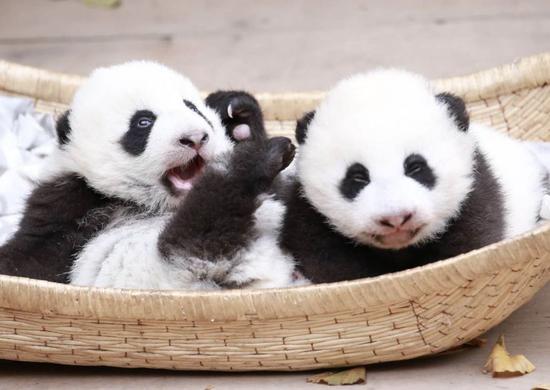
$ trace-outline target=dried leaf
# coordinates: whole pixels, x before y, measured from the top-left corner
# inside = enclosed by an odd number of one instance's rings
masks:
[[[542,385],[538,385],[532,388],[532,390],[550,390],[550,384],[540,384]]]
[[[347,385],[360,384],[365,383],[366,379],[366,371],[365,367],[357,367],[355,368],[346,370],[338,372],[327,372],[312,376],[307,379],[307,382],[320,384],[333,385]]]
[[[325,372],[308,377],[307,380],[308,383],[321,383],[322,380],[327,377],[334,374],[334,372],[332,372],[328,371],[330,372]]]
[[[511,356],[506,349],[503,335],[501,335],[497,341],[484,367],[485,372],[492,372],[493,377],[506,377],[523,375],[532,372],[536,367],[523,355],[515,355]]]
[[[463,344],[463,346],[473,348],[480,348],[484,346],[487,342],[487,339],[483,338],[475,338]]]
[[[116,8],[120,6],[121,4],[121,0],[84,0],[84,3],[89,6],[101,7],[106,8]]]

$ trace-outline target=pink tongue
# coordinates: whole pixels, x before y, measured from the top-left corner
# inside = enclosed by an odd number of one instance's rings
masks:
[[[187,165],[183,167],[176,167],[171,169],[167,174],[167,178],[171,183],[174,188],[181,191],[185,191],[190,190],[193,186],[193,182],[196,176],[199,174],[203,167],[204,163],[200,157],[197,157],[189,161]]]
[[[168,179],[176,189],[181,190],[189,190],[192,188],[192,184],[191,180],[180,177],[180,175],[173,173],[171,173],[167,175]]]

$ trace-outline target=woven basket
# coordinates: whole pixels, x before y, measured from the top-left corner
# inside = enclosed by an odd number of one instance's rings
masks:
[[[84,288],[14,277],[0,276],[0,358],[80,365],[98,365],[195,370],[302,370],[400,360],[436,353],[458,345],[485,332],[502,321],[534,295],[550,278],[550,226],[534,232],[451,259],[412,270],[370,279],[297,288],[256,291],[198,292],[163,292]],[[460,94],[467,101],[473,120],[483,122],[523,139],[550,139],[550,53],[521,60],[514,64],[468,76],[439,81],[437,87]],[[0,61],[0,93],[33,97],[39,110],[58,113],[65,108],[82,79]],[[289,135],[293,133],[295,119],[304,112],[315,107],[323,94],[299,94],[259,95],[271,133]]]

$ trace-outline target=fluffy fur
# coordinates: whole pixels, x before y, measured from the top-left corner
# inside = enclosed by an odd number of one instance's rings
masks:
[[[464,104],[458,97],[445,93],[436,95],[423,77],[397,70],[378,70],[342,81],[327,96],[315,113],[309,113],[298,123],[296,135],[301,144],[297,165],[299,181],[295,188],[286,213],[281,243],[299,262],[305,277],[315,282],[326,282],[378,275],[453,256],[523,232],[535,226],[545,188],[544,181],[545,173],[534,157],[523,144],[484,126],[470,124]]]
[[[293,262],[279,250],[275,239],[282,214],[281,204],[264,196],[278,172],[292,160],[293,149],[288,139],[279,138],[267,141],[257,102],[244,92],[218,92],[209,105],[205,104],[189,80],[164,66],[148,62],[133,62],[96,70],[77,92],[70,110],[58,123],[60,146],[50,165],[44,182],[31,196],[20,229],[12,240],[0,250],[0,273],[64,282],[70,269],[70,281],[76,284],[144,288],[196,288],[256,286],[283,286],[292,283]],[[239,139],[244,142],[234,152],[232,139],[233,129],[240,125],[248,126],[248,135]],[[235,126],[224,127],[222,121],[230,112]],[[272,254],[268,261],[260,259],[255,267],[259,252]],[[250,187],[250,182],[262,176],[262,184]]]
[[[163,289],[187,288],[198,289],[259,287],[279,287],[293,284],[294,262],[278,249],[277,237],[284,210],[284,205],[268,196],[259,196],[268,190],[274,177],[291,161],[294,149],[287,138],[275,138],[268,142],[256,143],[244,143],[238,146],[228,161],[221,161],[209,167],[174,215],[167,214],[154,217],[123,213],[107,227],[105,233],[95,237],[79,256],[71,274],[72,283],[82,285]]]

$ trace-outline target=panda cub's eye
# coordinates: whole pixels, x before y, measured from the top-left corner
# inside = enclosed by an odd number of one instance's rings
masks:
[[[405,175],[416,181],[421,184],[430,189],[434,187],[436,183],[436,178],[435,174],[428,164],[425,158],[418,154],[410,154],[405,160],[403,164],[404,170]]]
[[[340,184],[340,191],[343,196],[349,200],[353,200],[361,191],[362,189],[370,183],[370,175],[368,169],[363,165],[359,163],[354,163],[348,168],[345,176],[342,180]]]
[[[419,173],[427,167],[427,163],[425,159],[421,156],[417,155],[411,155],[406,159],[404,164],[405,166],[405,173],[407,176],[411,176]]]
[[[137,110],[132,116],[127,130],[119,141],[123,149],[130,154],[137,157],[145,151],[148,141],[151,130],[152,132],[153,125],[156,119],[156,115],[152,111],[146,110]]]
[[[138,127],[144,128],[148,127],[152,125],[153,121],[151,118],[143,117],[139,119],[137,123]]]
[[[368,184],[369,183],[369,179],[368,174],[362,172],[358,172],[353,174],[352,173],[351,179],[356,182]]]
[[[147,115],[145,115],[140,117],[139,117],[136,122],[137,127],[144,129],[148,128],[152,126],[155,120],[155,118],[151,116]]]

